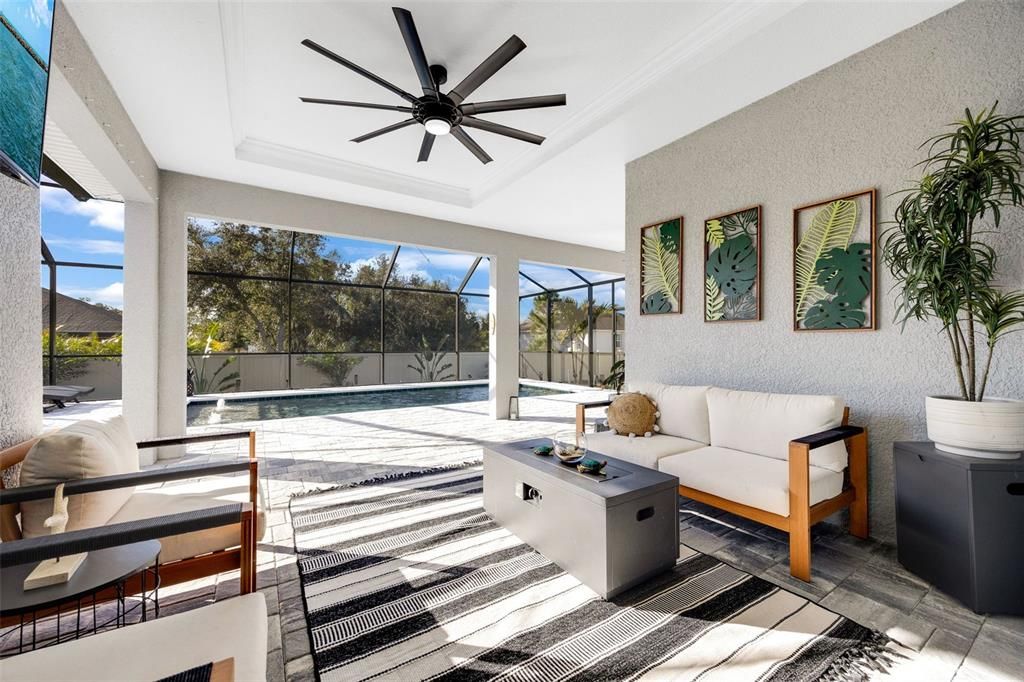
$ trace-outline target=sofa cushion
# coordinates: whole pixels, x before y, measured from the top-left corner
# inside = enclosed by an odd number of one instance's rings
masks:
[[[707,395],[711,445],[756,454],[787,461],[789,441],[839,426],[843,419],[844,401],[838,396],[799,395],[775,394],[710,388]],[[811,464],[841,473],[847,465],[847,451],[843,441],[811,450]]]
[[[102,420],[81,420],[52,433],[42,436],[27,454],[20,472],[19,485],[24,486],[90,478],[135,472],[139,470],[139,454],[134,440],[123,417],[117,416]],[[67,497],[69,520],[66,531],[105,525],[132,495],[133,487],[117,489]],[[26,538],[49,535],[51,531],[42,524],[53,512],[53,500],[41,500],[21,504],[22,535]]]
[[[773,458],[715,446],[708,446],[681,454],[662,458],[658,464],[659,470],[678,477],[681,485],[782,516],[789,516],[789,473],[788,462]],[[810,505],[837,496],[842,490],[844,478],[842,474],[821,467],[810,466]]]
[[[248,502],[248,476],[213,476],[197,480],[168,482],[162,486],[137,490],[113,517],[111,523],[123,522],[209,508],[237,502]],[[161,538],[160,562],[164,563],[237,546],[241,543],[238,525],[230,525]],[[262,504],[258,503],[257,526],[257,540],[262,539],[266,524]]]
[[[697,441],[704,444],[710,444],[707,401],[706,396],[709,386],[683,386],[669,385],[651,382],[630,382],[630,390],[643,393],[656,402],[660,415],[658,422],[661,434]]]
[[[32,682],[136,680],[155,680],[204,664],[229,658],[234,658],[234,679],[243,682],[266,679],[268,619],[265,598],[261,592],[218,601],[208,606],[158,618],[37,650],[0,660],[0,679]]]
[[[648,438],[641,436],[630,438],[606,432],[586,434],[588,451],[594,455],[600,454],[628,461],[632,463],[650,468],[657,468],[659,459],[663,457],[703,447],[703,444],[691,440],[658,434]]]

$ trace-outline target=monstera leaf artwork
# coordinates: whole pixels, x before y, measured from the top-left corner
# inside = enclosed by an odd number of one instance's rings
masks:
[[[819,301],[810,306],[804,319],[805,326],[809,329],[849,329],[862,327],[865,321],[865,313],[856,304],[837,298],[826,298]]]
[[[730,297],[740,296],[752,288],[757,278],[757,255],[755,247],[750,237],[744,234],[727,240],[717,249],[710,254],[706,266],[706,274],[714,278],[724,295]]]
[[[875,220],[875,190],[862,192],[798,208],[794,212],[794,329],[874,329],[873,305]]]
[[[661,223],[644,227],[641,231],[641,315],[681,312],[682,293],[680,285],[682,264],[681,252],[683,221],[681,217]]]
[[[760,206],[705,220],[705,322],[723,321],[760,320],[759,308],[760,266]]]

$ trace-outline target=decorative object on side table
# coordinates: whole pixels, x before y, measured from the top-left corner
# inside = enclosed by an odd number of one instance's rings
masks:
[[[760,246],[761,206],[759,205],[706,220],[704,235],[704,284],[704,322],[731,321],[760,321],[760,270],[761,250]]]
[[[637,436],[651,437],[654,432],[661,431],[656,421],[660,415],[656,403],[641,393],[627,393],[618,397],[612,402],[607,411],[609,426],[613,433],[633,438]]]
[[[681,286],[683,217],[678,217],[664,222],[646,226],[641,229],[640,306],[641,315],[680,313],[682,309],[682,290]]]
[[[23,585],[25,591],[68,582],[78,569],[87,556],[87,553],[78,553],[41,561],[24,580]],[[59,534],[64,532],[69,521],[68,508],[68,500],[63,496],[64,484],[60,483],[54,491],[53,514],[44,521],[44,526],[50,529],[51,535]]]
[[[1024,291],[1007,291],[995,286],[997,251],[981,236],[998,228],[1006,207],[1024,205],[1024,184],[1020,181],[1024,163],[1024,116],[1003,116],[996,113],[996,105],[973,116],[970,110],[949,131],[925,141],[929,156],[922,162],[924,177],[904,194],[884,239],[884,258],[899,287],[896,315],[898,321],[938,319],[949,346],[960,395],[926,397],[927,434],[940,450],[974,457],[1015,458],[1024,450],[1024,401],[985,396],[996,344],[1009,333],[1024,328]],[[980,346],[987,346],[987,357],[983,360]]]
[[[1024,562],[1024,522],[1024,461],[988,460],[947,453],[935,448],[932,442],[898,442],[893,445],[896,493],[897,549],[899,562],[908,569],[964,603],[975,612],[1024,615],[1024,582],[1020,579]]]
[[[798,207],[793,210],[794,247],[793,268],[794,285],[793,318],[794,330],[875,330],[875,209],[876,189],[862,191]]]

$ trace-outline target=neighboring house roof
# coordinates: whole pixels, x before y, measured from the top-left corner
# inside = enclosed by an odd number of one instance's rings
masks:
[[[56,325],[59,333],[76,334],[91,334],[108,335],[122,333],[122,314],[119,310],[111,309],[64,295],[58,292],[56,296]],[[49,314],[50,292],[47,288],[41,288],[42,304],[42,327],[44,331],[49,328]]]

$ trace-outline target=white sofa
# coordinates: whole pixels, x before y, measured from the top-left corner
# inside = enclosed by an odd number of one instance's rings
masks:
[[[851,506],[851,532],[864,538],[867,534],[866,430],[846,425],[847,409],[838,396],[790,395],[730,390],[706,386],[681,386],[652,383],[630,384],[630,391],[643,393],[657,404],[659,432],[649,437],[628,437],[608,431],[586,435],[588,449],[678,476],[683,495],[789,532],[791,543],[791,573],[809,581],[810,525],[846,506]],[[577,427],[585,422],[585,409],[607,403],[588,403],[578,408]]]

